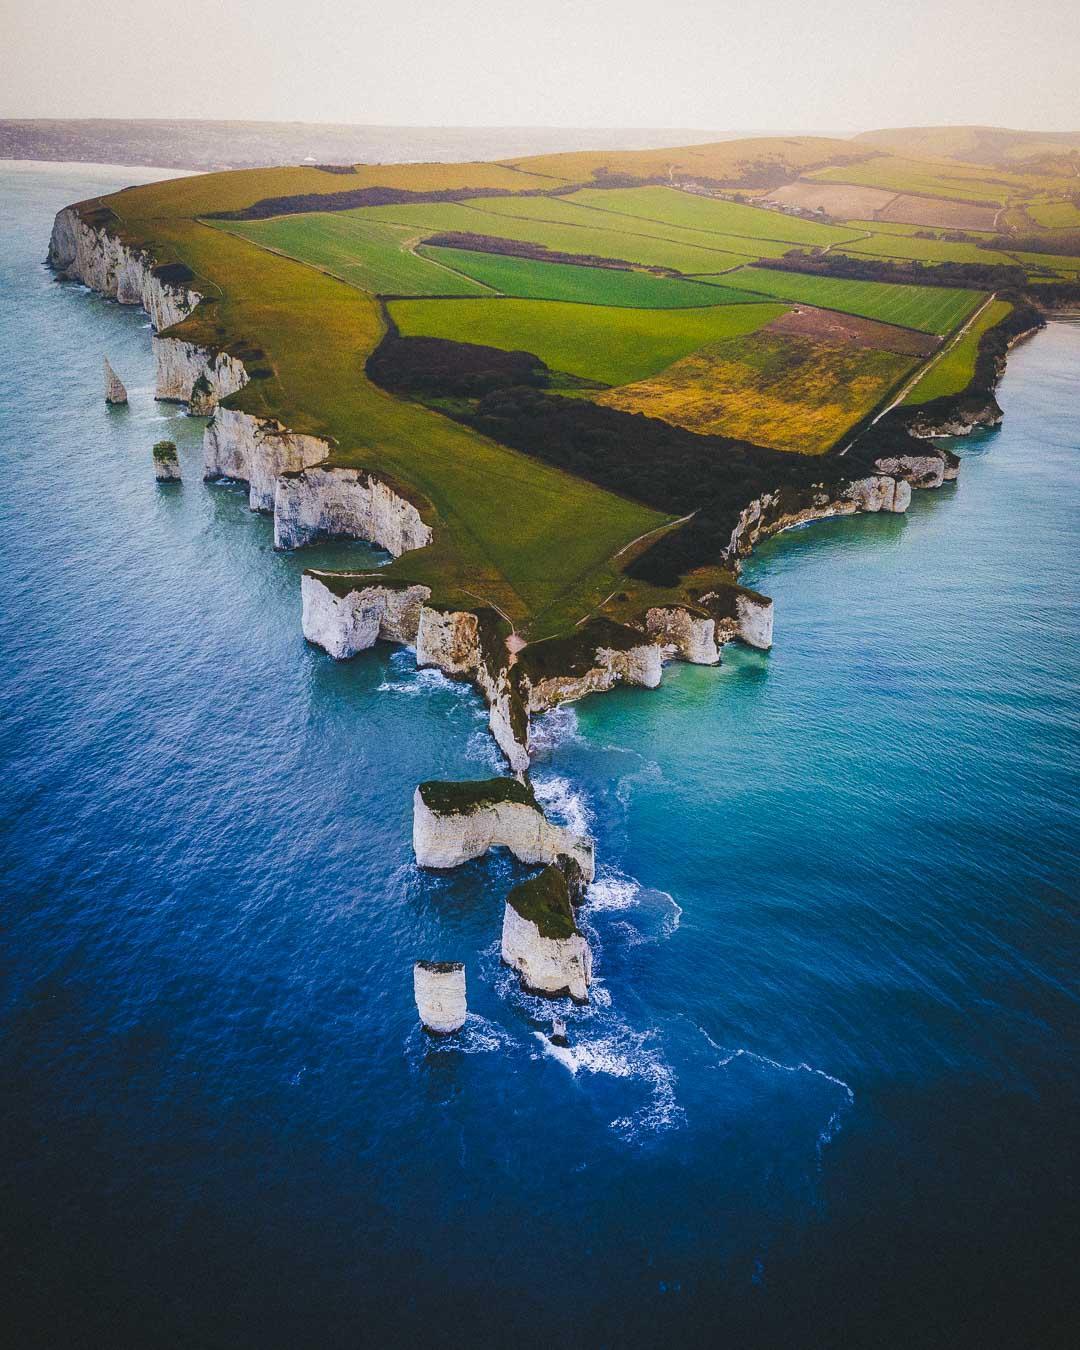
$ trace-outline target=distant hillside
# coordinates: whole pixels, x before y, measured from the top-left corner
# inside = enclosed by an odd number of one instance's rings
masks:
[[[84,120],[36,119],[32,120],[0,120],[0,159],[87,162],[159,166],[207,171],[304,163],[341,164],[415,161],[453,162],[543,155],[569,151],[646,149],[728,139],[738,133],[678,129],[470,128],[431,128],[236,121],[88,119]]]
[[[1066,159],[1080,154],[1080,132],[1031,132],[1004,128],[973,126],[919,127],[875,130],[861,133],[853,139],[875,149],[912,158],[943,158],[1002,168],[1035,167],[1029,162]]]

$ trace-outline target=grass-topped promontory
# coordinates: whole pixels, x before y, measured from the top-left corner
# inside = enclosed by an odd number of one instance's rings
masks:
[[[488,780],[446,781],[426,781],[419,784],[418,791],[426,807],[436,815],[461,815],[491,807],[508,804],[523,805],[539,809],[531,787],[513,778],[497,778]]]
[[[541,937],[556,940],[566,940],[579,932],[575,921],[567,880],[561,868],[553,863],[534,877],[513,887],[507,897],[507,902],[519,916],[535,925]]]

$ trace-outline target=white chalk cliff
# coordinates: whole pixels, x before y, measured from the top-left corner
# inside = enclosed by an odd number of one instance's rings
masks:
[[[510,899],[505,906],[501,942],[501,955],[504,962],[519,972],[528,991],[553,996],[568,995],[578,1002],[587,1002],[592,975],[592,952],[584,936],[576,932],[567,937],[551,937],[543,935],[536,923],[518,913]]]
[[[296,548],[324,536],[365,539],[383,548],[396,557],[409,550],[424,547],[432,538],[431,528],[424,523],[416,506],[394,491],[386,482],[358,468],[309,468],[277,477],[274,504],[274,542],[276,549]]]
[[[204,476],[207,480],[226,479],[247,482],[249,486],[249,505],[254,511],[273,512],[277,480],[282,473],[293,472],[318,464],[327,457],[332,448],[326,440],[290,431],[275,420],[261,418],[236,410],[217,407],[203,434]]]
[[[414,996],[421,1022],[428,1031],[438,1035],[452,1034],[463,1026],[467,1015],[467,1002],[465,968],[463,963],[419,961],[413,966]]]
[[[454,868],[489,851],[492,847],[506,847],[520,861],[532,864],[553,862],[561,855],[569,855],[579,864],[587,881],[594,877],[594,854],[592,841],[548,821],[539,805],[522,797],[466,802],[459,807],[441,805],[431,790],[459,785],[421,784],[414,793],[413,846],[418,865],[440,869]],[[513,780],[492,780],[492,785],[520,786]]]
[[[218,402],[241,389],[249,380],[242,362],[223,351],[215,352],[181,339],[154,335],[152,344],[155,360],[155,397],[160,400],[188,403],[191,414],[205,416],[213,412]]]

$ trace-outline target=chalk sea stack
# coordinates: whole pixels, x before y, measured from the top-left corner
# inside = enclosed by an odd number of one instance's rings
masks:
[[[175,443],[164,440],[158,442],[153,446],[152,453],[156,479],[161,483],[181,482],[181,472]]]
[[[529,785],[509,777],[477,781],[420,783],[414,794],[413,843],[418,865],[435,868],[452,868],[486,853],[492,847],[507,847],[519,861],[532,864],[550,863],[565,854],[573,858],[587,882],[594,877],[593,841],[548,821]]]
[[[107,404],[114,405],[126,405],[128,401],[128,395],[124,385],[111,366],[107,358],[103,358],[105,390],[104,398]]]
[[[466,1020],[467,1008],[465,968],[463,963],[451,962],[417,961],[413,968],[414,995],[421,1022],[427,1031],[437,1035],[447,1035],[459,1030]]]
[[[519,972],[524,986],[531,992],[552,996],[568,995],[577,1002],[587,1002],[592,970],[592,951],[576,924],[566,870],[554,862],[533,878],[514,887],[507,896],[502,934],[501,953],[504,962]]]

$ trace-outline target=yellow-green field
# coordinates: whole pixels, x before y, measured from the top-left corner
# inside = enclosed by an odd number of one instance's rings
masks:
[[[690,354],[654,377],[597,396],[596,401],[628,412],[644,413],[700,433],[717,433],[799,453],[819,454],[831,449],[844,434],[878,405],[915,368],[915,359],[890,352],[764,332],[749,337],[716,343]]]

